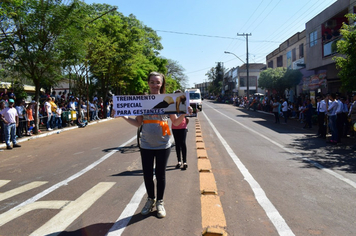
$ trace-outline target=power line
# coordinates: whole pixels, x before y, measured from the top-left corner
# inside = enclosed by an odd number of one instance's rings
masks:
[[[267,7],[265,7],[261,13],[262,14],[258,14],[260,15],[249,25],[249,29],[256,21],[256,20],[260,18],[264,12],[272,2],[274,0],[272,0],[268,3]]]
[[[282,0],[278,0],[280,1],[278,2],[277,3],[262,20],[263,22],[271,13],[278,5],[281,1]],[[255,30],[256,28],[260,26],[261,25],[257,25],[252,31],[251,29],[251,32]]]
[[[171,33],[176,34],[189,35],[203,37],[219,38],[229,39],[240,40],[241,40],[241,39],[229,37],[220,36],[206,35],[199,34],[189,33],[182,32],[170,31],[160,30],[156,30],[154,31],[160,32]]]
[[[248,22],[249,22],[252,17],[257,11],[263,2],[263,0],[262,0],[255,10],[249,18],[241,28],[242,29],[241,32],[244,32],[245,31],[244,28]]]
[[[168,33],[177,34],[189,35],[203,37],[210,37],[217,38],[230,39],[242,41],[244,41],[244,40],[237,38],[221,36],[217,36],[207,35],[197,34],[182,32],[169,31],[161,30],[155,30],[155,31]],[[261,40],[251,40],[251,42],[255,42],[270,43],[282,43],[281,41],[277,41]]]
[[[265,6],[261,13],[259,13],[259,14],[255,20],[250,24],[249,23],[249,27],[248,28],[252,27],[252,26],[262,15],[272,2],[274,0],[271,0],[266,7]],[[231,47],[233,48],[229,50],[231,51],[235,51],[235,48],[238,48],[234,46],[236,46],[237,42]],[[262,4],[263,0],[258,7],[258,9],[261,4]],[[246,22],[244,26],[248,23]],[[241,44],[238,45],[238,46],[239,47]],[[256,8],[255,13],[257,10]],[[249,30],[248,30],[248,31],[252,32]]]
[[[269,35],[274,37],[272,38],[276,38],[278,37],[283,33],[285,33],[293,30],[294,32],[295,30],[296,29],[292,27],[291,29],[290,24],[287,23],[291,20],[293,20],[295,22],[306,14],[307,14],[312,11],[313,11],[315,5],[319,3],[318,2],[314,2],[314,4],[301,14],[298,18],[294,19],[292,18],[296,15],[301,11],[301,9],[295,13],[292,17],[290,17],[288,21],[287,21],[280,27],[279,28],[279,32],[277,33],[276,34],[277,30],[273,33]],[[260,47],[255,50],[257,50],[263,47],[263,45],[260,46]],[[308,6],[306,4],[302,9]],[[281,27],[285,25],[286,25],[283,29]],[[288,30],[287,31],[284,29],[288,28]],[[271,38],[270,36],[269,38]]]
[[[309,14],[314,11],[318,9],[313,7],[320,2],[314,2],[310,1],[309,3],[313,3],[311,7],[308,7],[308,5],[306,5],[293,14],[293,16],[287,18],[289,19],[283,22],[285,23],[281,26],[285,26],[281,31],[281,27],[280,27],[274,31],[274,33],[269,34],[268,38],[272,39],[275,39],[284,33],[294,30],[295,32],[295,27],[293,27],[293,24],[288,23],[291,21],[295,22],[299,19],[307,14],[315,16],[317,14]],[[204,37],[210,37],[230,39],[236,40],[238,38],[226,37],[216,36],[187,33],[178,32],[170,31],[156,30],[159,31],[168,33],[183,34]],[[250,40],[250,42],[256,42],[263,43],[258,48],[262,48],[265,43],[282,43],[282,42],[278,42],[271,40],[267,40],[257,41]],[[266,56],[270,53],[266,53],[265,56],[258,56],[254,59],[258,61],[263,61],[263,63],[266,63]],[[335,2],[335,0],[332,0],[327,3],[322,9],[323,10],[317,10],[321,12]],[[263,18],[263,20],[267,18],[277,5]],[[211,67],[208,68],[199,70],[193,72],[189,72],[189,73],[193,73],[208,69],[211,69]],[[257,9],[256,9],[247,22],[250,20],[257,10]],[[250,26],[254,24],[257,20],[259,17],[250,24]],[[292,18],[297,15],[297,14],[301,14],[295,19]],[[310,46],[306,43],[305,42],[304,47]],[[302,12],[306,6],[308,9]],[[262,24],[260,24],[254,28],[256,29],[259,26]],[[318,40],[322,39],[318,36]],[[231,60],[227,61],[224,62],[226,62],[233,61]],[[279,1],[277,4],[281,3]],[[271,2],[267,5],[269,6]],[[242,40],[238,39],[240,40],[238,41],[244,41]],[[261,2],[258,7],[261,5]],[[265,11],[266,10],[264,10],[261,14]],[[228,50],[231,51],[235,51],[233,50]],[[246,22],[244,26],[247,24]],[[276,49],[279,47],[278,45]],[[275,50],[271,50],[271,52]],[[308,35],[305,36],[308,37]]]

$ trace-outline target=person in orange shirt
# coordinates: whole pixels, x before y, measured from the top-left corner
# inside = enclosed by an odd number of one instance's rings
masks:
[[[32,135],[32,129],[33,129],[35,125],[34,124],[33,112],[32,107],[37,102],[33,101],[27,105],[26,110],[28,126],[28,130],[27,135],[30,136]]]

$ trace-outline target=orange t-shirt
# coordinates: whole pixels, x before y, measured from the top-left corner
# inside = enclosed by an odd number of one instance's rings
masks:
[[[34,120],[33,117],[32,109],[26,109],[26,110],[28,121],[30,121]]]

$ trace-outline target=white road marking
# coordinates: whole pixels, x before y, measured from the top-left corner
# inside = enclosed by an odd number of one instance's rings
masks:
[[[80,151],[82,152],[73,153],[73,155],[76,155],[84,153],[84,151]]]
[[[0,188],[10,182],[12,181],[10,180],[0,180]]]
[[[255,195],[255,197],[258,202],[264,210],[269,218],[276,229],[279,235],[288,236],[294,236],[294,234],[278,211],[271,202],[266,195],[264,191],[259,184],[253,177],[248,170],[240,160],[224,139],[204,112],[202,112],[204,115],[219,139],[234,162],[244,177],[244,178],[249,184],[251,188]],[[213,108],[212,109],[219,112]],[[219,113],[226,116],[220,112]]]
[[[134,195],[129,203],[116,221],[116,222],[109,231],[107,235],[108,236],[120,236],[123,232],[134,214],[138,207],[142,199],[146,192],[145,187],[143,182],[141,185]]]
[[[285,151],[298,158],[300,158],[310,163],[316,167],[331,175],[340,180],[348,184],[354,188],[356,188],[356,183],[353,181],[339,174],[332,170],[326,168],[317,162],[305,157],[303,157],[301,153],[296,153],[293,149],[289,148],[287,148],[271,139],[264,135],[259,133],[256,131],[231,118],[208,105],[211,108],[222,115],[233,121],[251,132],[252,132],[279,147]]]
[[[45,181],[35,181],[33,182],[32,182],[14,189],[8,191],[3,193],[0,193],[0,201],[2,201],[9,198],[27,191],[38,187],[49,182]],[[0,188],[2,185],[0,180],[0,182]]]
[[[66,185],[71,181],[79,177],[95,167],[107,159],[115,153],[120,150],[120,148],[125,146],[130,143],[136,140],[136,135],[129,140],[123,144],[119,146],[117,150],[113,150],[108,153],[101,158],[77,173],[62,181],[56,184],[36,195],[11,209],[10,210],[10,211],[21,207],[34,202],[38,200],[57,189],[62,186]]]
[[[34,210],[43,209],[60,209],[69,203],[71,201],[39,201],[37,202],[31,203],[24,206],[20,207],[19,208],[10,210],[0,215],[0,226],[1,226],[25,214]]]
[[[81,196],[77,199],[64,206],[62,210],[50,220],[48,221],[41,227],[31,234],[30,236],[36,236],[49,235],[54,236],[58,235],[62,232],[76,219],[93,204],[112,187],[116,184],[113,182],[105,182],[103,183],[99,183]]]

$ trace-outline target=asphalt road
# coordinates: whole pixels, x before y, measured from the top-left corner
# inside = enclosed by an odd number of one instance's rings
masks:
[[[332,146],[315,137],[315,129],[303,130],[301,124],[291,120],[287,125],[274,124],[272,115],[247,110],[224,104],[215,104],[209,101],[204,101],[203,110],[196,118],[191,118],[187,140],[188,146],[188,167],[186,171],[175,169],[176,161],[175,149],[172,150],[167,169],[167,185],[164,199],[167,213],[167,218],[158,219],[155,211],[147,216],[140,216],[140,211],[144,204],[146,198],[142,175],[139,150],[136,144],[136,129],[120,118],[98,123],[82,129],[71,129],[36,139],[21,142],[22,148],[0,151],[0,235],[90,235],[201,235],[203,231],[202,223],[203,219],[199,175],[194,122],[199,122],[205,146],[210,162],[226,223],[223,229],[229,235],[356,235],[355,217],[356,173],[355,153],[351,149],[349,144],[354,139],[346,140],[342,145]],[[218,224],[210,226],[219,228]]]

